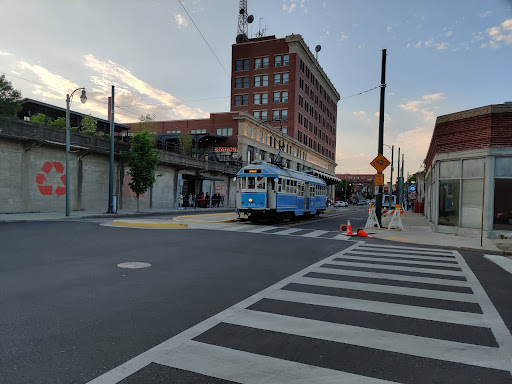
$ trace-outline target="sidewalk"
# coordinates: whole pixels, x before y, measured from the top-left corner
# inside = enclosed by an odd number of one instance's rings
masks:
[[[235,208],[225,208],[189,208],[181,210],[175,208],[163,209],[146,209],[142,210],[138,213],[134,210],[123,209],[113,214],[106,213],[105,211],[72,211],[70,216],[66,217],[65,212],[45,212],[0,214],[0,223],[5,222],[18,222],[44,220],[78,219],[85,218],[99,218],[103,217],[116,219],[117,218],[137,216],[136,217],[172,214],[185,214],[189,215],[198,214],[204,214],[226,212],[234,212]]]
[[[473,250],[485,252],[490,252],[503,254],[512,251],[512,240],[490,239],[484,237],[482,247],[480,244],[480,237],[473,237],[433,232],[427,220],[422,214],[406,211],[401,216],[404,230],[395,229],[387,230],[387,227],[391,219],[390,215],[382,218],[383,228],[379,229],[375,228],[369,228],[368,231],[376,238],[394,241],[428,245],[455,248],[465,250]]]

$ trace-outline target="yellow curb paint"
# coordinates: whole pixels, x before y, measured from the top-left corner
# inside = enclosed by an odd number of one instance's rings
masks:
[[[165,223],[157,223],[137,222],[133,222],[114,220],[111,225],[126,227],[152,228],[188,228],[188,224]]]
[[[227,213],[219,213],[205,214],[189,215],[185,215],[179,216],[176,218],[185,217],[189,217],[206,216],[210,216],[227,215],[236,215],[236,213],[234,212],[229,212]]]
[[[396,241],[405,242],[411,241],[409,239],[397,237],[383,237],[383,239]]]

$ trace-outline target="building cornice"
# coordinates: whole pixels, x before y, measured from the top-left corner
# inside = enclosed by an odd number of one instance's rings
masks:
[[[441,116],[437,117],[436,121],[436,125],[439,124],[474,117],[485,115],[489,115],[495,113],[512,113],[512,103],[507,103],[503,104],[490,105],[467,110]]]

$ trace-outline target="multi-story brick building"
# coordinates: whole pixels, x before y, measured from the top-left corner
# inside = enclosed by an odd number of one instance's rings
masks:
[[[336,177],[342,180],[347,180],[351,182],[351,188],[352,192],[356,195],[358,200],[366,199],[374,194],[375,186],[375,174],[336,174]]]
[[[434,229],[441,232],[479,234],[482,227],[488,237],[495,237],[499,231],[512,229],[512,102],[472,109],[438,117],[435,126],[429,149],[426,158],[425,199],[425,216],[433,223]]]
[[[274,36],[256,38],[232,45],[231,111],[244,111],[263,121],[268,121],[275,127],[282,127],[285,134],[303,144],[312,151],[324,158],[327,170],[333,172],[335,167],[337,103],[341,97],[300,35],[292,35],[279,39]],[[274,120],[281,120],[280,124]]]

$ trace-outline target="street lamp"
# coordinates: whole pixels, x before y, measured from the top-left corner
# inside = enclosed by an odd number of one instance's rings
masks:
[[[87,100],[86,92],[84,87],[73,90],[72,94],[67,94],[66,99],[66,216],[70,216],[70,167],[69,163],[70,151],[70,104],[73,96],[76,91],[83,90],[80,97],[81,103],[85,104]]]

